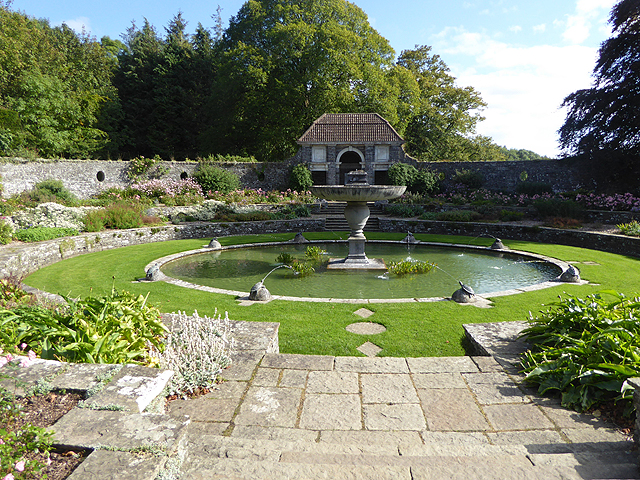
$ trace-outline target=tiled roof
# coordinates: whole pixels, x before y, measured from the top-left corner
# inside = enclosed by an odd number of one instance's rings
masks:
[[[314,122],[298,141],[299,144],[316,143],[382,143],[403,142],[403,140],[391,125],[382,117],[376,113],[358,114],[324,114]]]

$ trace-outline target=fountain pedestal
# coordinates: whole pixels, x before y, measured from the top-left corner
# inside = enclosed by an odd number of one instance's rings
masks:
[[[362,182],[340,186],[314,186],[310,189],[315,196],[328,200],[343,201],[347,202],[344,214],[350,228],[350,235],[348,239],[349,253],[345,259],[331,259],[327,267],[328,269],[369,270],[386,270],[386,266],[382,259],[368,259],[365,253],[365,246],[366,238],[363,233],[363,229],[369,217],[370,212],[367,202],[396,198],[403,194],[407,187],[401,186],[384,186],[370,185]]]

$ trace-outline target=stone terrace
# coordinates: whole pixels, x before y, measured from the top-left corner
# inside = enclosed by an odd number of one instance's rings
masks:
[[[47,374],[55,387],[84,391],[96,386],[96,375],[104,370],[111,378],[101,392],[87,400],[93,408],[74,408],[53,427],[58,445],[95,449],[71,476],[71,480],[112,479],[142,480],[163,479],[408,479],[554,479],[639,478],[634,443],[602,420],[563,409],[555,399],[540,397],[521,383],[522,379],[510,363],[515,352],[509,341],[519,330],[517,323],[500,330],[493,325],[468,327],[468,333],[490,356],[434,358],[371,358],[277,354],[277,324],[254,324],[239,322],[235,326],[242,348],[235,356],[233,365],[222,373],[226,381],[209,394],[194,399],[172,401],[165,406],[164,397],[156,398],[170,375],[165,371],[132,366],[68,365],[41,360],[21,372],[21,380],[29,384]]]

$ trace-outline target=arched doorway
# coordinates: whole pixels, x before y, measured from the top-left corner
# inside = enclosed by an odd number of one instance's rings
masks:
[[[344,186],[346,174],[351,171],[361,169],[364,158],[361,152],[356,149],[348,148],[340,152],[338,156],[338,161],[340,165],[339,172],[339,184]]]

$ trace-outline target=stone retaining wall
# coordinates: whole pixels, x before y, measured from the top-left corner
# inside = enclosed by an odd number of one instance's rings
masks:
[[[205,238],[240,235],[261,234],[324,230],[324,219],[298,219],[257,222],[209,223],[192,223],[181,225],[142,228],[126,230],[111,230],[95,233],[86,233],[76,236],[29,244],[13,244],[0,248],[0,279],[11,275],[22,277],[39,269],[70,257],[88,253],[133,245],[180,239]],[[144,277],[145,273],[141,271],[139,276]]]
[[[379,230],[385,232],[403,232],[458,235],[474,237],[497,237],[503,239],[508,239],[565,245],[586,248],[619,254],[640,257],[640,238],[619,235],[589,232],[574,230],[564,230],[545,227],[500,224],[430,221],[395,219],[379,217]]]

